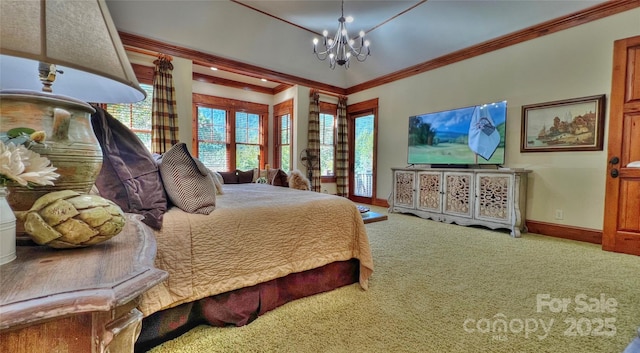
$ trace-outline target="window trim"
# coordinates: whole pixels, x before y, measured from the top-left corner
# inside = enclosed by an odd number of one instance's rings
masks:
[[[354,196],[354,185],[355,187],[353,170],[354,166],[353,163],[350,163],[349,170],[349,199],[356,202],[381,206],[384,204],[378,202],[377,197],[377,170],[378,148],[378,118],[379,120],[378,98],[373,99],[357,103],[347,106],[348,135],[349,147],[349,160],[354,162],[354,156],[355,152],[353,146],[355,142],[355,120],[359,117],[370,115],[374,115],[374,124],[373,133],[374,137],[373,146],[372,185],[372,193],[371,197]]]
[[[280,147],[281,135],[281,117],[285,115],[289,115],[289,125],[290,167],[293,167],[294,162],[293,153],[294,138],[293,127],[294,118],[293,109],[293,98],[274,105],[273,111],[274,121],[274,134],[273,157],[273,168],[281,168],[281,154],[282,152]]]
[[[334,116],[334,133],[333,135],[334,139],[333,143],[334,149],[334,165],[333,176],[321,176],[321,183],[336,183],[337,179],[335,169],[335,164],[337,148],[336,142],[337,138],[337,118],[338,120],[337,111],[338,105],[333,103],[325,102],[321,101],[319,104],[319,113],[324,114],[329,114]]]
[[[133,113],[134,111],[133,106],[139,102],[135,103],[127,103],[105,104],[101,104],[102,108],[109,112],[109,106],[128,106],[129,114],[129,122],[125,124],[125,123],[121,121],[127,128],[137,136],[144,143],[143,139],[137,134],[148,134],[149,136],[150,145],[144,145],[150,151],[152,151],[153,143],[153,123],[152,118],[153,102],[151,102],[151,108],[149,114],[150,130],[135,128],[133,126]],[[154,91],[154,87],[152,83],[150,83],[145,80],[143,82],[141,79],[140,84],[142,86],[149,86],[152,92]],[[150,97],[147,91],[142,87],[141,87],[147,94],[145,100],[149,99],[149,101],[153,99],[152,94]],[[120,121],[119,117],[113,117]]]
[[[151,66],[147,66],[138,64],[131,64],[135,75],[137,79],[140,84],[144,84],[153,85],[153,80],[154,72],[155,68]]]
[[[198,107],[225,110],[227,115],[227,131],[228,135],[227,154],[229,172],[237,170],[236,157],[235,124],[236,112],[242,112],[259,115],[260,125],[260,157],[259,168],[263,168],[266,162],[268,146],[268,112],[269,106],[265,104],[256,103],[194,93],[192,96],[193,101],[192,118],[192,147],[193,155],[199,157],[198,134],[198,115],[197,117]]]

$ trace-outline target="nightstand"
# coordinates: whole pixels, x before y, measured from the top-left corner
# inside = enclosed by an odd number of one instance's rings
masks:
[[[152,230],[139,221],[139,216],[128,214],[126,224],[122,232],[106,242],[85,248],[62,250],[41,246],[17,246],[17,259],[0,267],[0,352],[70,352],[133,352],[133,346],[139,334],[143,315],[136,309],[138,296],[167,277],[167,273],[157,269],[153,265],[156,252],[155,238]]]

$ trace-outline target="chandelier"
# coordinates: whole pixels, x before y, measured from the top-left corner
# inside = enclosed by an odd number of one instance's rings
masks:
[[[338,20],[339,26],[334,38],[328,38],[328,30],[323,30],[323,48],[318,50],[319,39],[313,38],[314,49],[314,53],[318,59],[323,61],[328,58],[331,70],[335,68],[336,64],[348,68],[350,59],[354,57],[361,62],[365,61],[370,54],[369,41],[364,39],[365,34],[364,30],[359,32],[359,36],[349,40],[346,24],[353,22],[353,17],[349,16],[345,19],[344,14],[344,0],[343,0],[341,16]],[[356,40],[360,43],[356,45]]]

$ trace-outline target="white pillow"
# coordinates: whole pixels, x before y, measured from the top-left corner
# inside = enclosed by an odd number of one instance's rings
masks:
[[[209,170],[209,173],[213,180],[216,187],[217,193],[218,194],[224,194],[222,185],[224,184],[224,180],[221,175],[217,172]]]

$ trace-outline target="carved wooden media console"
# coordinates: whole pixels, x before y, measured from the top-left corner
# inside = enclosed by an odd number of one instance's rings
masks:
[[[156,250],[155,238],[151,230],[130,215],[121,234],[103,243],[89,247],[69,250],[58,250],[42,246],[17,246],[17,259],[10,263],[0,266],[0,352],[42,352],[73,353],[79,352],[108,353],[133,352],[133,346],[140,332],[142,313],[136,309],[138,296],[167,277],[167,273],[153,267]]]
[[[390,208],[391,212],[409,213],[438,221],[463,225],[482,225],[492,229],[505,228],[510,230],[513,237],[520,237],[521,230],[526,232],[524,217],[526,205],[527,179],[528,170],[496,169],[405,168],[393,168],[393,189]]]

